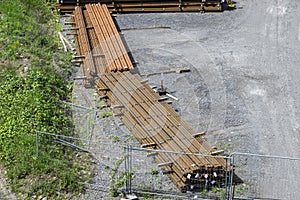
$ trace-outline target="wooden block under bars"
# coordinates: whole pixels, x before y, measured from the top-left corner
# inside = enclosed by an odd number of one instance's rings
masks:
[[[212,154],[210,155],[218,155],[224,153],[224,150],[218,150],[210,153]]]
[[[106,98],[108,97],[105,95],[103,95],[98,97],[101,99]]]
[[[148,153],[147,156],[148,157],[154,156],[158,155],[158,152],[150,152],[152,153]]]
[[[119,114],[114,114],[114,117],[123,116],[125,114],[121,113],[117,113]]]
[[[71,63],[83,63],[85,61],[81,60],[71,60]]]
[[[124,108],[124,106],[122,105],[112,105],[111,108]]]
[[[155,143],[146,143],[148,144],[143,144],[142,143],[141,148],[146,148],[158,145]]]
[[[169,174],[174,173],[174,170],[165,170],[167,171],[162,171],[163,174]]]
[[[97,87],[97,90],[100,91],[109,91],[111,89],[107,88],[101,88]]]
[[[73,59],[79,59],[83,58],[84,60],[85,56],[86,55],[80,55],[76,56],[72,56]]]
[[[140,81],[141,84],[144,84],[148,82],[150,80],[147,79],[145,80]]]
[[[197,133],[192,135],[194,138],[202,136],[206,135],[205,134],[205,132],[199,132],[201,133]]]
[[[159,101],[164,101],[170,99],[167,97],[163,97],[159,99],[157,100]]]
[[[162,163],[158,164],[158,168],[159,167],[172,166],[173,164],[173,162],[165,162],[167,163]]]

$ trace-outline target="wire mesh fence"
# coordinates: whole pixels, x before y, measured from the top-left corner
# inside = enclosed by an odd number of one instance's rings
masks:
[[[155,150],[132,147],[133,146],[126,146],[127,152],[127,162],[126,171],[132,173],[131,178],[126,186],[126,192],[133,192],[141,194],[145,196],[157,196],[165,198],[188,198],[186,199],[195,198],[203,198],[224,199],[229,197],[230,172],[230,166],[228,167],[227,171],[220,169],[220,171],[214,171],[210,168],[199,169],[198,173],[194,174],[188,174],[187,177],[181,177],[186,183],[189,188],[186,192],[182,193],[176,184],[173,174],[174,172],[170,170],[166,171],[162,164],[157,163],[154,157],[158,154],[164,154],[168,156],[176,158],[176,156],[193,156],[206,157],[211,155],[194,154],[183,152],[175,152],[160,150]],[[230,165],[231,157],[224,156],[223,158],[228,160],[228,165]]]
[[[237,184],[232,186],[233,190],[233,194],[236,199],[299,199],[300,197],[299,192],[300,184],[299,180],[300,176],[300,158],[292,157],[279,156],[269,155],[253,154],[249,153],[235,153],[233,154],[235,169],[234,167],[235,172],[238,176],[242,178],[242,184]]]
[[[87,188],[87,192],[82,195],[82,199],[88,199],[111,198],[111,196],[116,196],[122,193],[125,194],[135,193],[143,197],[157,199],[227,199],[298,199],[299,195],[298,192],[300,176],[299,170],[300,158],[265,155],[245,153],[234,153],[226,157],[230,169],[223,180],[219,182],[213,179],[204,179],[202,186],[195,190],[191,190],[185,193],[181,192],[170,178],[168,173],[159,167],[153,156],[156,150],[143,149],[132,145],[137,143],[128,139],[133,139],[129,135],[125,134],[120,129],[116,129],[108,134],[104,132],[102,136],[96,134],[90,137],[89,143],[84,143],[88,139],[58,135],[37,131],[37,143],[40,133],[49,136],[46,140],[51,140],[79,150],[85,150],[92,154],[94,158],[93,180],[87,183],[83,183]],[[103,125],[107,122],[107,128],[111,130],[111,126],[114,126],[110,120],[101,119]],[[37,152],[48,150],[42,147],[43,141],[37,144]],[[172,154],[186,154],[183,152],[172,152],[162,151],[159,153]],[[119,141],[124,139],[131,141],[129,145],[125,145],[127,141]],[[195,156],[204,156],[200,155],[195,154]],[[117,141],[115,135],[119,138]]]
[[[156,153],[146,149],[139,148],[138,142],[122,124],[118,118],[113,116],[112,111],[101,102],[97,101],[92,102],[92,106],[73,104],[69,104],[75,114],[74,119],[77,125],[75,137],[59,135],[36,130],[36,151],[38,156],[39,151],[48,151],[51,146],[42,146],[50,141],[54,144],[59,143],[78,150],[89,152],[93,157],[93,180],[87,183],[83,183],[87,188],[86,193],[82,195],[81,199],[99,199],[110,198],[121,193],[136,193],[143,197],[161,199],[188,199],[192,198],[229,199],[299,199],[298,190],[300,187],[300,170],[299,166],[300,162],[299,158],[286,157],[254,154],[236,153],[226,156],[229,169],[222,181],[217,181],[218,173],[216,178],[212,172],[212,179],[207,179],[204,177],[201,187],[194,185],[197,190],[193,190],[193,188],[185,193],[181,192],[170,178],[170,174],[161,168],[151,154]],[[184,152],[162,152],[165,154],[172,154],[176,153],[185,154]],[[206,156],[204,155],[193,155],[196,156]]]

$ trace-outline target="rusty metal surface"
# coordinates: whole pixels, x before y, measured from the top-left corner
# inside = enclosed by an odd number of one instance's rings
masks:
[[[85,5],[85,10],[78,6],[75,8],[73,21],[75,22],[73,29],[75,33],[75,40],[78,56],[83,59],[81,64],[83,76],[87,77],[84,81],[85,86],[90,87],[95,83],[97,92],[100,98],[106,99],[108,105],[112,107],[115,115],[120,117],[125,126],[129,129],[141,144],[143,148],[207,155],[208,156],[197,156],[189,154],[169,154],[161,152],[152,155],[157,163],[162,169],[178,187],[182,191],[192,190],[194,188],[205,188],[208,182],[215,182],[217,186],[224,183],[226,171],[228,166],[225,159],[210,156],[214,150],[201,134],[197,134],[173,109],[168,103],[163,101],[158,94],[154,92],[148,84],[144,82],[140,76],[125,71],[133,68],[132,64],[106,5],[95,4]]]
[[[149,12],[188,12],[211,11],[222,11],[226,8],[221,2],[221,0],[208,0],[204,1],[188,0],[184,1],[168,0],[162,1],[154,0],[148,1],[150,0],[116,0],[118,1],[104,0],[100,1],[94,0],[83,0],[79,1],[73,0],[67,1],[59,1],[56,6],[58,11],[62,13],[72,12],[76,6],[83,6],[87,4],[96,3],[106,4],[110,12],[116,13],[120,13]]]
[[[82,72],[85,77],[84,83],[86,87],[91,87],[93,84],[94,78],[101,74],[113,71],[124,71],[133,69],[133,66],[118,31],[117,30],[111,17],[106,5],[94,4],[92,5],[86,5],[86,9],[83,9],[79,6],[75,8],[74,15],[74,20],[75,24],[73,28],[75,32],[75,41],[78,57],[81,57],[81,66]]]
[[[177,114],[169,104],[160,100],[160,96],[152,90],[150,86],[144,83],[139,75],[134,75],[128,72],[116,73],[102,74],[96,82],[96,90],[99,96],[108,98],[114,110],[115,115],[119,116],[124,124],[140,142],[142,147],[147,148],[179,152],[195,153],[207,155],[211,155],[213,149],[200,133],[196,138],[197,133]],[[217,184],[221,184],[225,180],[226,166],[227,168],[225,159],[212,157],[188,155],[175,155],[162,153],[152,155],[160,167],[167,173],[171,179],[178,187],[182,191],[190,190],[194,187],[204,187],[207,181],[216,181]]]

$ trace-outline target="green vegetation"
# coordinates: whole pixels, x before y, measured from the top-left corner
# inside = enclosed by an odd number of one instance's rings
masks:
[[[122,187],[124,186],[126,181],[130,180],[130,179],[134,173],[135,172],[123,172],[119,174],[118,170],[120,166],[124,161],[126,159],[127,155],[122,156],[118,161],[116,161],[112,170],[111,169],[110,178],[110,195],[113,197],[119,196],[118,195],[117,189]]]
[[[104,118],[109,117],[113,115],[112,110],[111,112],[110,108],[106,108],[102,109],[105,110],[101,113],[101,117]]]
[[[235,191],[236,195],[243,196],[247,196],[249,191],[250,185],[245,183],[237,185],[236,184]]]
[[[151,174],[154,175],[158,175],[158,173],[159,173],[157,169],[152,168],[150,171]]]
[[[113,143],[116,143],[120,141],[120,138],[118,136],[114,136],[113,139]]]
[[[150,199],[154,199],[155,196],[152,194],[143,194],[143,196],[144,200]]]
[[[87,180],[90,176],[88,164],[84,164],[83,159],[88,159],[85,154],[76,152],[55,142],[55,138],[39,134],[39,156],[36,158],[35,147],[35,130],[65,135],[73,135],[74,130],[69,108],[58,103],[59,100],[68,100],[71,90],[70,84],[65,79],[71,71],[63,66],[68,66],[71,56],[61,51],[57,33],[59,26],[55,21],[59,18],[53,11],[54,2],[43,0],[1,0],[0,5],[0,121],[0,164],[5,166],[7,173],[8,180],[13,190],[22,199],[31,199],[43,197],[50,199],[68,199],[85,189],[79,183]]]
[[[214,186],[215,187],[212,187],[211,191],[214,193],[216,193],[220,191],[220,189],[218,187]]]

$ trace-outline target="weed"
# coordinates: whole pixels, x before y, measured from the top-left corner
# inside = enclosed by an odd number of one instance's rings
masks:
[[[116,189],[110,189],[109,192],[111,197],[118,197],[118,193]]]
[[[151,172],[152,175],[157,175],[159,173],[158,170],[157,170],[153,168],[152,168],[150,172]]]
[[[214,193],[216,193],[220,191],[221,190],[217,187],[212,187],[212,190],[210,190]]]
[[[114,136],[113,139],[113,143],[119,142],[120,140],[118,136]]]

